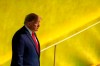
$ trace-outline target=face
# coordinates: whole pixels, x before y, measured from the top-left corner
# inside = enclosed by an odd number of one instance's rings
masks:
[[[30,22],[29,28],[34,32],[39,30],[38,29],[40,26],[40,16],[37,21],[36,19],[35,23],[34,21]]]

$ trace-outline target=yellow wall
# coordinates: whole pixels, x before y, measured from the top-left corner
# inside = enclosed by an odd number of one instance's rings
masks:
[[[37,35],[40,41],[41,45],[41,49],[42,49],[51,45],[55,40],[55,42],[59,40],[57,39],[65,35],[67,35],[73,31],[77,30],[75,29],[81,30],[78,28],[82,27],[81,28],[86,25],[87,26],[96,22],[97,21],[92,21],[100,17],[100,0],[18,0],[0,0],[0,66],[9,66],[10,61],[11,57],[11,40],[13,35],[19,28],[23,26],[24,17],[29,13],[33,12],[41,16],[42,17],[41,24],[39,31],[38,30]],[[98,38],[94,41],[100,40],[99,34],[100,35],[99,31],[100,25],[99,26],[89,31],[91,33],[93,33],[94,37],[93,37],[91,37],[90,40],[93,40],[93,38]],[[51,58],[52,61],[50,62],[53,62],[53,57],[52,52],[46,52],[48,53],[43,52],[43,55],[41,55],[41,62],[45,60],[42,60],[43,57],[44,59],[47,58],[43,56],[45,53],[48,58],[49,56],[48,60]],[[66,59],[64,60],[63,64],[63,65],[62,64],[61,60],[58,59],[57,61],[58,65],[56,66],[64,66],[64,64],[68,64],[67,63]],[[84,47],[81,45],[85,44],[82,42],[86,42],[85,40],[81,40],[80,42],[79,40],[81,46],[77,46],[80,47]],[[64,58],[65,58],[69,55],[66,54],[63,54]],[[70,38],[69,44],[70,43],[74,43]],[[52,51],[53,51],[53,47],[47,50]],[[78,36],[83,39],[85,37],[83,36]],[[75,65],[71,64],[73,65],[69,65],[70,66],[77,66],[77,64]],[[59,47],[58,50],[62,49],[63,48]],[[80,50],[77,47],[74,49]],[[64,45],[68,43],[63,43],[60,45],[64,44]],[[90,43],[86,43],[88,44],[92,44],[91,41]],[[76,51],[71,54],[75,54]],[[83,50],[82,50],[79,52],[83,52]],[[56,52],[60,53],[60,51],[58,51]],[[44,66],[42,63],[42,62],[41,63],[41,65]],[[75,39],[77,38],[73,38],[73,40]],[[90,48],[87,46],[86,44],[87,48]],[[47,63],[46,60],[45,63]],[[93,36],[91,35],[88,36]],[[100,43],[99,41],[97,42]],[[67,48],[66,51],[68,50]],[[99,46],[98,44],[97,46]],[[87,53],[89,53],[88,51]],[[78,56],[77,54],[76,56]],[[48,65],[49,66],[49,62]],[[81,54],[80,55],[81,57]],[[64,56],[65,55],[67,56]]]

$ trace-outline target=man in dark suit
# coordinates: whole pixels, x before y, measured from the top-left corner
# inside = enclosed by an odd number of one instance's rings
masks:
[[[33,13],[31,13],[27,15],[24,22],[24,26],[16,32],[14,36],[13,35],[12,44],[12,57],[11,66],[40,66],[40,59],[39,61],[40,55],[40,45],[35,32],[37,31],[40,25],[40,17],[37,15]]]

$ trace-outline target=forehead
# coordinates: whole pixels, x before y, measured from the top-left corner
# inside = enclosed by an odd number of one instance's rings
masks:
[[[38,20],[41,20],[41,17],[38,17]]]

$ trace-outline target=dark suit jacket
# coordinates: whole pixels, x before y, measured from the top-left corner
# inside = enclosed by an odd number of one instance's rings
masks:
[[[22,28],[17,31],[13,37],[12,42],[12,57],[11,66],[40,66],[40,59],[39,61],[40,53],[40,43],[39,46],[39,54],[36,50],[36,45],[33,43],[35,43],[32,38],[29,32],[25,27],[24,25]],[[36,37],[36,34],[35,35]],[[39,44],[39,41],[38,42]]]

